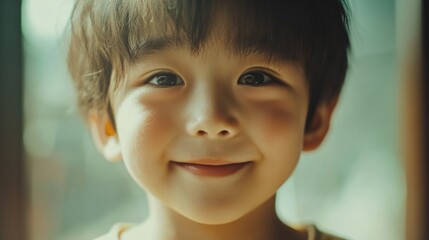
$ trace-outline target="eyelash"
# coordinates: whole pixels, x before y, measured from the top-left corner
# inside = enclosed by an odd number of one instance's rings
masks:
[[[241,75],[238,80],[237,83],[240,85],[245,85],[253,87],[265,86],[271,84],[280,82],[278,79],[263,71],[250,71]],[[248,82],[246,83],[250,83],[253,82],[252,84],[247,84],[245,83],[246,79]],[[258,75],[259,79],[256,79],[255,75]]]
[[[154,86],[162,88],[166,88],[180,85],[184,85],[184,81],[176,74],[171,72],[159,72],[155,74],[147,78],[147,79],[145,82],[145,84],[149,84]],[[170,81],[165,83],[168,83],[164,85],[162,85],[158,83],[152,83],[152,81],[161,80],[159,79],[164,78],[164,81]],[[175,83],[171,84],[172,83],[172,79],[168,79],[168,77],[174,77],[173,81],[177,81]],[[176,83],[179,82],[179,84]]]
[[[238,78],[237,83],[239,85],[246,85],[252,87],[258,87],[280,82],[278,79],[267,73],[263,71],[256,70],[254,71],[250,71],[243,74]],[[161,88],[167,88],[175,86],[183,85],[185,84],[182,78],[176,74],[172,72],[159,72],[147,78],[144,84],[149,84]],[[160,81],[163,77],[164,84],[158,82],[156,83],[151,81]],[[175,79],[171,79],[172,76]]]

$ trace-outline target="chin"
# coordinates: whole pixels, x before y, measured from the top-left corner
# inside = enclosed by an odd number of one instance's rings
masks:
[[[178,213],[194,222],[207,225],[221,225],[230,223],[238,220],[244,216],[253,209],[250,208],[242,204],[229,204],[230,206],[226,204],[212,205],[203,204],[198,207],[197,208],[195,204],[188,207],[190,208],[180,208],[185,210]]]
[[[190,220],[197,223],[207,225],[222,225],[237,221],[237,220],[241,218],[244,214],[233,213],[229,212],[225,214],[223,210],[222,213],[216,212],[218,213],[213,213],[207,212],[204,214],[188,214],[186,217]]]

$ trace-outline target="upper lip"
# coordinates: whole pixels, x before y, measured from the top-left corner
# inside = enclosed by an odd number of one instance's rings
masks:
[[[239,164],[247,162],[251,162],[250,161],[246,161],[242,162],[233,161],[221,159],[213,159],[206,158],[202,159],[199,159],[187,161],[171,161],[173,162],[181,164],[188,164],[203,165],[214,166],[218,166],[234,164]]]

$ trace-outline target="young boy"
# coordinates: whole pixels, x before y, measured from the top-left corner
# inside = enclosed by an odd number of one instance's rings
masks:
[[[321,144],[328,131],[331,115],[335,107],[346,73],[349,42],[346,10],[341,0],[264,1],[260,0],[227,1],[179,0],[77,0],[72,17],[72,35],[69,56],[69,67],[76,86],[80,109],[87,120],[98,149],[110,161],[123,161],[133,179],[148,193],[150,216],[140,225],[117,225],[106,235],[98,239],[192,240],[197,239],[211,240],[330,239],[340,239],[318,231],[314,226],[292,227],[280,221],[275,211],[275,198],[277,190],[293,172],[302,151],[311,151]]]

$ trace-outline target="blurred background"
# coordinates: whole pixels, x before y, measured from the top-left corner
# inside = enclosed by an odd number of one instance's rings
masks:
[[[351,26],[352,51],[350,57],[350,67],[340,101],[334,114],[330,132],[324,144],[315,152],[303,155],[295,173],[279,190],[277,206],[282,218],[288,223],[314,223],[322,229],[350,239],[365,240],[405,240],[405,225],[406,187],[404,165],[401,157],[399,96],[400,92],[398,60],[398,0],[349,0],[352,17]],[[67,45],[65,31],[74,0],[22,0],[22,26],[24,54],[24,73],[23,96],[24,116],[23,137],[28,185],[29,221],[28,240],[60,240],[91,239],[104,233],[116,222],[140,222],[147,216],[145,193],[131,180],[122,163],[115,164],[106,162],[96,151],[85,125],[78,113],[71,81],[68,75],[65,62]]]

